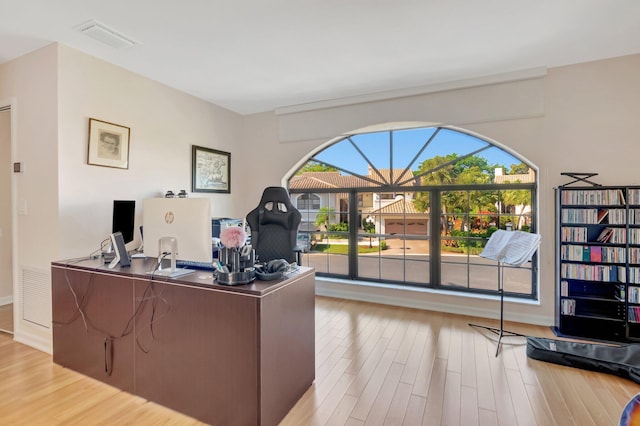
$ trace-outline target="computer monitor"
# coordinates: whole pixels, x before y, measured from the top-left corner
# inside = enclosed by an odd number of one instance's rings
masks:
[[[239,219],[234,219],[229,218],[221,220],[220,225],[220,231],[230,227],[241,227],[245,225],[245,220],[241,218]]]
[[[134,240],[135,206],[136,202],[133,200],[113,200],[113,207],[112,233],[121,232],[125,243],[125,244]]]
[[[119,264],[124,267],[130,266],[131,262],[128,252],[126,248],[123,236],[121,232],[115,232],[110,235],[110,239],[115,251],[115,256],[111,263],[107,266],[112,269]]]
[[[170,237],[175,238],[177,245],[176,259],[179,260],[212,263],[211,212],[210,200],[206,198],[155,198],[143,200],[144,254],[148,257],[157,257],[159,253],[159,242],[161,238]]]
[[[212,228],[212,237],[214,238],[218,238],[219,240],[221,230],[223,229],[223,225],[224,221],[228,220],[230,218],[212,218],[211,222]]]

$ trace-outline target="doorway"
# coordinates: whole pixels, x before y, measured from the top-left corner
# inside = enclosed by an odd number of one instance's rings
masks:
[[[13,233],[12,220],[12,197],[11,154],[12,147],[11,138],[11,107],[0,104],[0,193],[2,197],[0,204],[0,332],[13,334],[14,329],[13,302],[13,248],[12,237]]]

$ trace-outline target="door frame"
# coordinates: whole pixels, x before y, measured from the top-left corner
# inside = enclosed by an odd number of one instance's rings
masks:
[[[19,280],[18,243],[17,194],[17,177],[15,172],[11,172],[11,189],[10,193],[11,225],[11,236],[12,278],[13,319],[13,330],[2,330],[13,335],[15,338],[17,328],[19,327],[18,321],[19,313]],[[17,143],[17,109],[15,97],[6,99],[0,99],[0,108],[8,108],[10,116],[10,155],[11,163],[16,163]]]

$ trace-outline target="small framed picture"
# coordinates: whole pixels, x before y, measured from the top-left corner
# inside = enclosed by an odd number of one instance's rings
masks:
[[[129,158],[130,129],[131,128],[91,118],[89,120],[88,164],[91,165],[128,169],[129,163]]]
[[[192,192],[230,193],[230,176],[231,154],[227,152],[217,150],[193,145],[192,148]]]

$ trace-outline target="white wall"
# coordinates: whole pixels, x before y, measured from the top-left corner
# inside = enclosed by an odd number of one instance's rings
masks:
[[[17,261],[20,272],[25,268],[49,275],[51,261],[72,257],[86,256],[98,248],[100,243],[111,231],[112,203],[114,199],[135,199],[137,203],[137,223],[141,221],[141,205],[144,198],[162,195],[167,189],[191,191],[191,146],[196,145],[228,151],[232,156],[231,194],[190,194],[211,199],[212,214],[222,216],[241,216],[246,213],[236,202],[242,192],[238,177],[242,171],[232,165],[242,157],[240,146],[242,116],[175,90],[64,46],[53,44],[0,66],[0,99],[15,99],[17,147],[14,157],[25,165],[25,172],[17,175],[17,207],[27,206],[26,214],[17,215]],[[131,144],[128,170],[86,165],[89,116],[131,127]],[[20,303],[16,301],[15,339],[46,351],[51,351],[51,328],[23,320]],[[50,310],[50,293],[39,306],[29,306],[36,311]]]
[[[21,208],[15,222],[17,227],[14,231],[17,239],[14,243],[14,265],[18,265],[13,276],[15,290],[17,289],[24,270],[28,270],[47,279],[50,261],[57,257],[58,237],[58,211],[57,207],[58,169],[57,155],[58,131],[57,50],[53,44],[10,62],[0,65],[0,99],[12,99],[12,110],[17,138],[17,146],[12,155],[14,160],[23,163],[24,172],[14,176],[15,182],[15,201]],[[23,307],[21,291],[14,291],[14,320],[14,336],[17,341],[24,342],[44,350],[50,350],[51,328],[38,325],[32,322],[23,320]],[[45,305],[33,308],[44,313],[49,307]],[[48,288],[42,288],[45,299]],[[14,215],[18,211],[14,203]]]
[[[269,186],[279,186],[283,184],[282,179],[288,171],[304,156],[320,142],[325,141],[309,141],[297,143],[278,143],[278,127],[276,116],[271,112],[244,116],[242,132],[242,138],[244,150],[243,161],[245,165],[241,183],[243,190],[243,196],[240,201],[242,210],[248,212],[257,206],[264,189]]]
[[[597,182],[607,185],[639,184],[638,160],[640,149],[637,143],[640,127],[640,55],[619,58],[550,69],[540,84],[499,84],[434,93],[416,97],[333,107],[293,114],[284,118],[268,113],[244,117],[244,142],[256,149],[247,150],[258,174],[267,182],[276,184],[301,157],[338,134],[320,136],[323,128],[334,128],[338,133],[373,124],[371,116],[380,123],[405,119],[457,125],[485,136],[517,152],[539,168],[539,231],[542,235],[540,254],[540,304],[507,303],[505,307],[507,319],[550,325],[554,322],[554,188],[569,181],[559,174],[564,171],[598,172]],[[425,292],[418,293],[405,289],[391,289],[378,286],[347,285],[329,280],[317,280],[319,291],[325,294],[357,298],[473,315],[497,316],[495,300]],[[461,114],[468,105],[480,105],[487,110],[480,114]],[[433,118],[434,109],[439,103],[448,107]],[[260,187],[246,189],[254,198],[260,191]],[[452,99],[461,104],[460,111],[450,107]],[[337,123],[330,120],[339,116]],[[279,130],[279,123],[286,127]]]
[[[0,66],[0,99],[14,98],[16,103],[13,113],[17,118],[17,134],[19,139],[14,158],[23,163],[25,171],[17,176],[18,201],[26,208],[26,214],[21,214],[18,218],[20,241],[18,254],[25,265],[47,267],[57,238],[57,177],[58,165],[56,160],[57,154],[58,115],[57,98],[57,56],[55,46],[51,45]],[[53,244],[43,244],[44,240]]]
[[[237,177],[241,172],[239,166],[243,152],[240,147],[241,116],[65,46],[59,45],[59,83],[60,133],[58,159],[60,166],[59,180],[60,246],[59,258],[65,258],[86,255],[99,248],[99,244],[111,231],[112,200],[117,199],[136,199],[137,226],[141,224],[143,199],[162,195],[169,189],[176,192],[184,188],[193,197],[206,197],[211,199],[213,216],[244,216],[245,212],[236,205],[242,190]],[[130,127],[129,169],[122,169],[87,165],[88,121],[90,117]],[[207,147],[230,152],[232,161],[231,194],[191,193],[191,145]],[[139,236],[136,231],[136,241],[133,245],[139,244]]]

